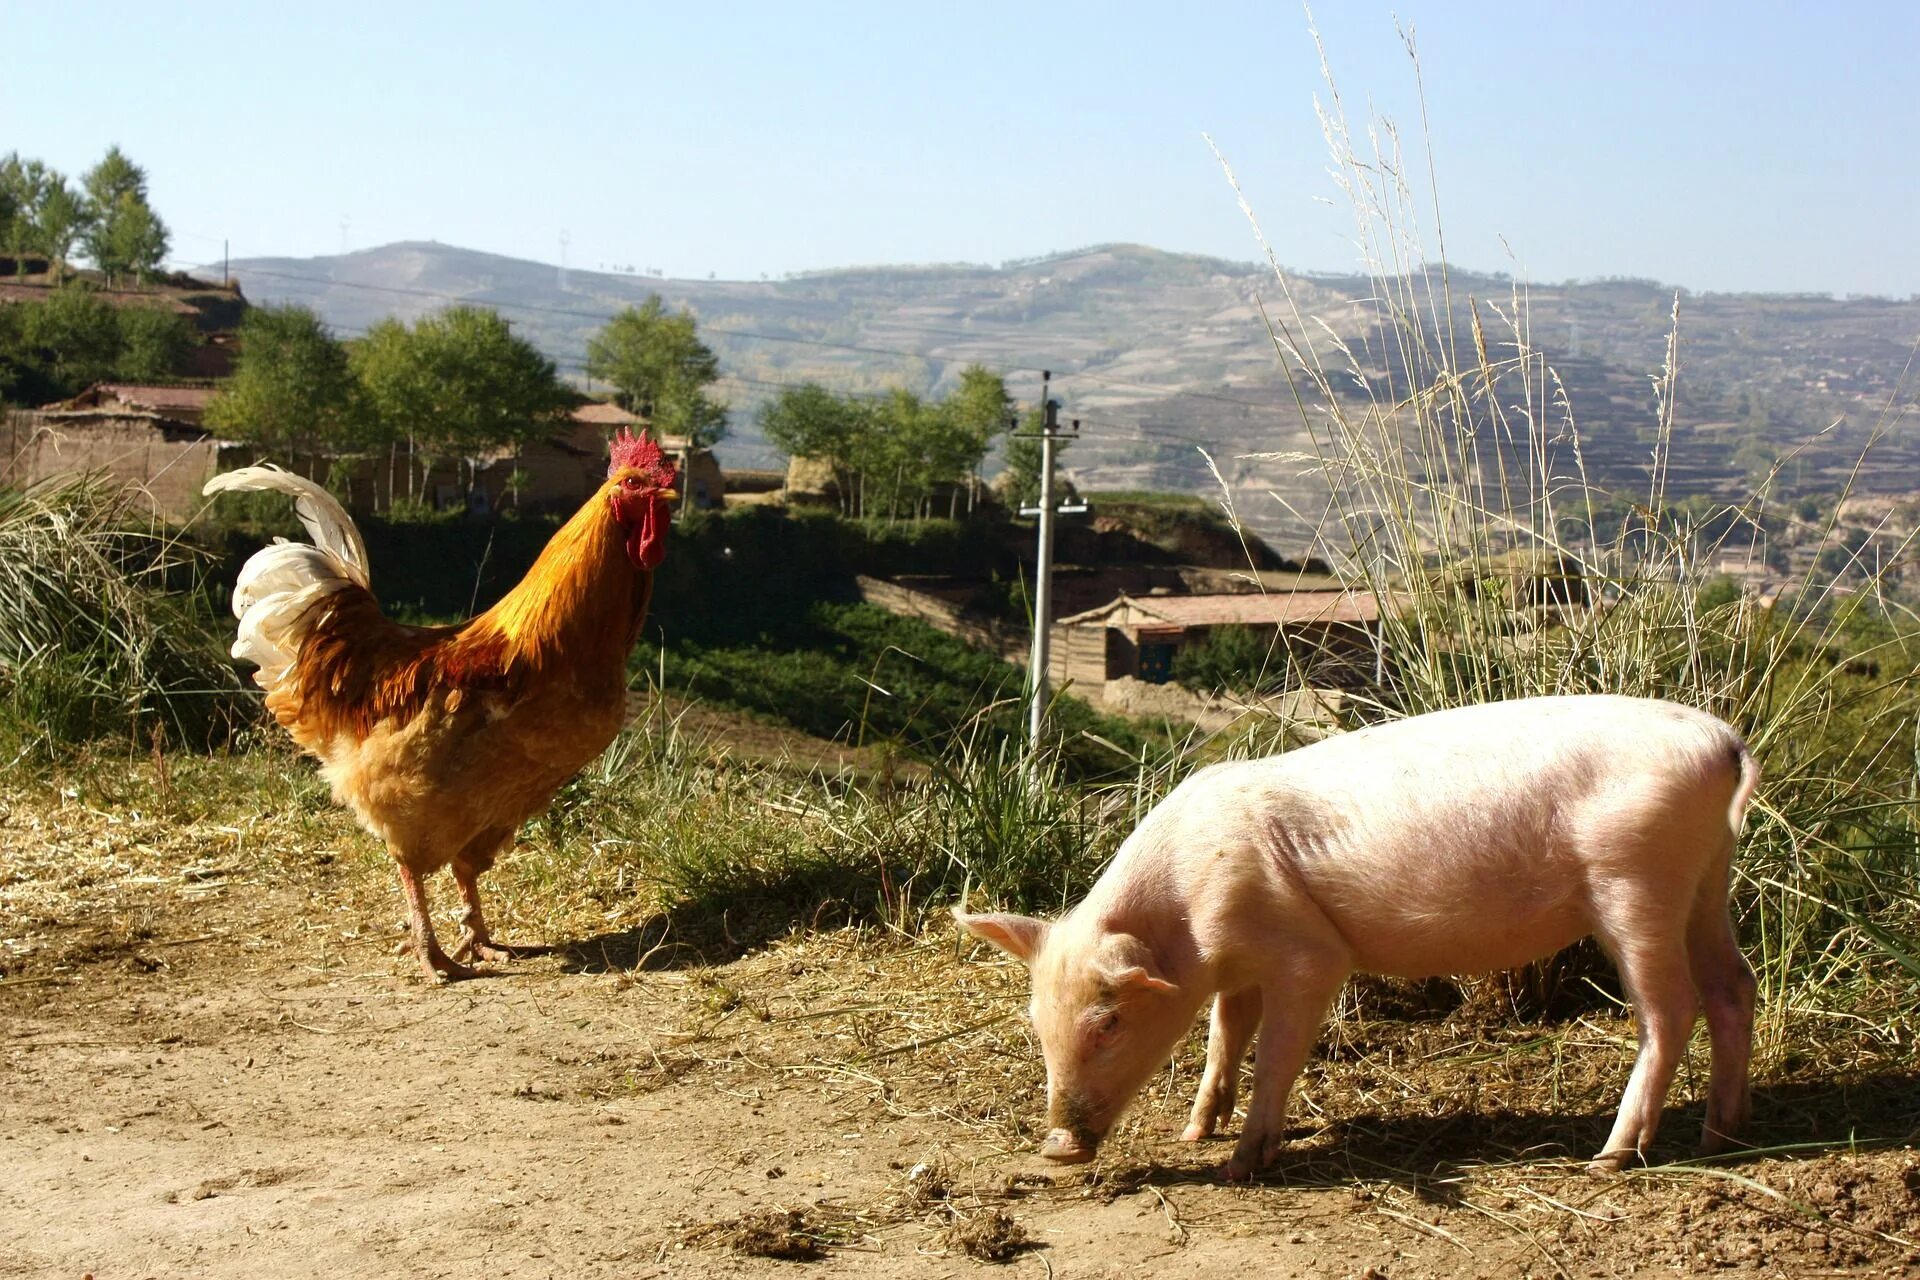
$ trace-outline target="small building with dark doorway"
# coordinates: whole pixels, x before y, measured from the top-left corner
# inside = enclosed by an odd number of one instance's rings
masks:
[[[1173,678],[1175,659],[1183,648],[1208,640],[1220,628],[1238,625],[1275,640],[1276,649],[1311,670],[1371,668],[1381,613],[1381,599],[1369,591],[1336,588],[1223,594],[1121,596],[1105,605],[1057,621],[1053,634],[1051,676],[1057,682],[1069,680],[1090,698],[1108,681],[1128,676],[1148,683],[1166,683]]]

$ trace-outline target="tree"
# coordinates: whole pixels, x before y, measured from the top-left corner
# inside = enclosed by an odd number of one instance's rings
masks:
[[[0,163],[0,237],[8,254],[14,259],[16,275],[25,275],[25,256],[33,250],[36,236],[35,219],[45,190],[47,167],[38,160],[23,160],[17,152],[10,152]]]
[[[696,447],[709,446],[726,435],[727,409],[709,396],[705,389],[719,378],[717,357],[698,337],[696,322],[689,310],[669,314],[658,294],[650,295],[640,307],[628,307],[613,317],[588,343],[588,375],[614,385],[624,408],[645,414],[660,433],[687,437]]]
[[[0,161],[0,247],[12,251],[21,217],[20,194],[11,176],[10,167],[18,164],[17,152]]]
[[[942,485],[953,485],[948,514],[957,514],[960,486],[974,474],[1001,425],[1007,403],[1002,379],[977,365],[964,372],[957,389],[936,403],[897,387],[875,402],[836,394],[812,382],[783,389],[761,410],[760,424],[769,441],[791,457],[805,457],[830,464],[847,514],[927,514],[928,499]]]
[[[117,371],[121,348],[121,336],[117,311],[88,288],[72,286],[50,292],[46,301],[25,307],[22,337],[28,360],[36,367],[41,379],[36,398],[46,400],[70,397],[94,382],[110,379]]]
[[[198,334],[183,316],[156,307],[129,306],[116,309],[120,342],[115,368],[119,377],[135,381],[149,381],[173,376],[183,358],[198,343]]]
[[[382,439],[409,441],[411,456],[464,457],[472,466],[477,453],[538,438],[570,401],[556,376],[554,365],[525,340],[513,335],[507,322],[488,308],[457,306],[419,320],[411,330],[395,321],[383,321],[349,350],[349,362],[366,397],[367,410]]]
[[[241,324],[239,350],[233,373],[206,410],[208,425],[290,457],[322,447],[339,447],[357,442],[353,434],[358,388],[345,350],[311,309],[297,305],[251,308]]]
[[[72,189],[65,176],[36,159],[23,159],[15,152],[0,160],[0,245],[15,261],[15,274],[25,274],[25,256],[31,253],[45,254],[57,278],[64,273],[65,262],[77,238],[87,229],[88,208]]]
[[[806,458],[827,464],[832,470],[844,513],[852,514],[855,495],[855,460],[863,436],[873,428],[867,404],[849,397],[839,396],[812,382],[781,389],[759,412],[760,428],[770,443],[790,458]]]
[[[113,145],[101,161],[81,177],[85,193],[85,246],[96,267],[111,281],[129,272],[141,279],[163,261],[169,245],[167,228],[148,203],[146,172]]]
[[[964,456],[961,473],[969,478],[969,507],[972,502],[972,481],[994,438],[1006,429],[1012,405],[1003,377],[976,363],[964,369],[956,388],[943,403],[953,418],[952,429],[955,433],[956,460]]]
[[[56,282],[64,277],[68,257],[75,243],[84,233],[88,224],[87,211],[61,174],[49,170],[47,183],[33,221],[33,236],[38,248],[47,255]]]

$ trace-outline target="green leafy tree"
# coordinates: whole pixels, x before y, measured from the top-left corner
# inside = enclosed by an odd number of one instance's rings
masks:
[[[25,274],[25,256],[36,253],[47,257],[58,278],[77,238],[87,229],[88,208],[63,175],[36,159],[22,159],[16,151],[0,159],[0,248],[15,260],[16,274]]]
[[[16,152],[0,160],[0,249],[13,254],[21,216],[20,194],[10,174],[9,167],[19,164]]]
[[[36,400],[41,402],[72,396],[94,382],[110,379],[117,372],[121,350],[121,332],[117,311],[88,288],[73,286],[51,292],[46,301],[24,307],[21,339],[25,360],[37,374]]]
[[[942,485],[952,486],[948,503],[949,515],[957,512],[961,487],[973,476],[1002,423],[1007,404],[1002,380],[978,365],[966,371],[954,393],[934,403],[901,388],[873,401],[835,394],[813,382],[783,389],[761,411],[760,424],[769,441],[791,457],[803,457],[830,464],[845,511],[859,515],[886,513],[890,517],[929,513],[930,500]]]
[[[857,446],[856,463],[862,476],[863,514],[872,512],[883,505],[889,519],[896,519],[903,509],[913,512],[930,484],[931,466],[925,453],[937,430],[937,410],[909,391],[895,388],[873,408],[873,429],[864,434]]]
[[[559,383],[553,363],[512,332],[507,322],[486,307],[458,306],[420,320],[410,330],[394,321],[383,322],[349,350],[349,362],[360,384],[378,438],[408,441],[411,457],[467,458],[494,448],[524,443],[549,430],[570,399]]]
[[[169,244],[166,227],[147,201],[147,173],[113,145],[101,161],[81,177],[85,193],[85,221],[84,244],[96,267],[111,281],[128,273],[140,279],[160,266]]]
[[[971,482],[996,437],[1006,429],[1013,406],[1002,376],[976,364],[963,369],[956,389],[942,402],[951,419],[952,446],[959,472],[946,478],[957,480],[963,475]],[[969,504],[972,500],[972,487],[969,483]]]
[[[255,307],[247,313],[240,330],[239,351],[233,373],[208,408],[206,421],[217,429],[291,457],[322,447],[349,447],[370,442],[353,434],[358,387],[345,350],[311,309],[299,305]]]
[[[650,295],[640,307],[628,307],[616,315],[588,342],[588,375],[612,384],[625,408],[645,414],[660,433],[688,437],[696,446],[708,446],[724,437],[727,427],[727,410],[705,390],[720,377],[716,356],[698,337],[696,321],[690,311],[668,312],[659,295]]]
[[[133,381],[150,381],[173,376],[181,362],[198,342],[198,334],[183,316],[156,307],[130,306],[116,309],[120,343],[116,364],[116,376]]]
[[[45,190],[47,173],[46,166],[38,160],[24,159],[16,152],[10,152],[0,163],[0,238],[8,255],[14,259],[16,275],[25,275],[25,256],[33,251],[36,237],[35,218]]]
[[[872,429],[872,416],[865,402],[832,393],[818,384],[811,382],[783,389],[760,410],[759,421],[763,434],[774,446],[789,457],[808,458],[830,466],[844,512],[853,513],[856,490],[856,459],[864,436]]]
[[[37,247],[47,255],[56,280],[64,276],[68,258],[76,242],[84,233],[88,224],[87,209],[63,176],[49,170],[49,179],[33,217],[33,238]]]

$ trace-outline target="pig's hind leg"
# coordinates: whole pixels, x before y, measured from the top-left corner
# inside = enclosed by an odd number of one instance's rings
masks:
[[[1218,1126],[1231,1121],[1237,1089],[1240,1067],[1262,1019],[1261,991],[1256,985],[1231,993],[1222,992],[1216,996],[1211,1018],[1205,1070],[1195,1098],[1189,1121],[1181,1140],[1193,1143],[1213,1135]]]
[[[1344,956],[1296,954],[1287,966],[1260,985],[1262,1019],[1254,1062],[1252,1094],[1241,1138],[1224,1170],[1227,1179],[1247,1179],[1277,1158],[1284,1135],[1286,1106],[1291,1087],[1318,1036],[1330,1004],[1351,969]]]
[[[1700,885],[1688,923],[1687,944],[1692,979],[1703,1006],[1711,1040],[1711,1074],[1702,1141],[1703,1152],[1712,1154],[1729,1149],[1745,1125],[1750,1111],[1749,1071],[1756,985],[1753,974],[1738,947],[1727,901],[1728,861],[1725,857]]]
[[[1668,1091],[1680,1064],[1698,1012],[1686,943],[1686,919],[1670,920],[1668,911],[1640,886],[1620,886],[1619,901],[1603,918],[1598,934],[1615,959],[1636,1017],[1639,1051],[1613,1127],[1603,1149],[1587,1166],[1593,1173],[1617,1173],[1645,1152],[1654,1138]]]

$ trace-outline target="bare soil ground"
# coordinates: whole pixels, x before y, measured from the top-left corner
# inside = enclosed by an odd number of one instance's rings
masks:
[[[922,938],[804,930],[738,958],[695,956],[654,920],[549,936],[556,949],[471,982],[430,989],[390,949],[398,904],[383,857],[321,809],[297,803],[242,824],[185,824],[54,792],[11,797],[0,818],[0,1275],[136,1277],[793,1275],[966,1276],[1001,1265],[1031,1275],[1515,1276],[1920,1275],[1920,1078],[1910,1065],[1863,1062],[1844,1074],[1774,1051],[1758,1078],[1756,1139],[1775,1151],[1707,1167],[1658,1166],[1604,1181],[1584,1175],[1632,1056],[1629,1025],[1610,1016],[1545,1027],[1343,1015],[1295,1095],[1295,1146],[1254,1186],[1224,1186],[1213,1176],[1228,1147],[1174,1142],[1195,1075],[1192,1052],[1171,1068],[1092,1167],[1050,1168],[1030,1154],[1042,1072],[1021,1020],[1026,975],[937,931]],[[1684,1159],[1699,1127],[1699,1060],[1678,1086],[1656,1158]],[[499,932],[525,938],[528,922],[501,900]]]

